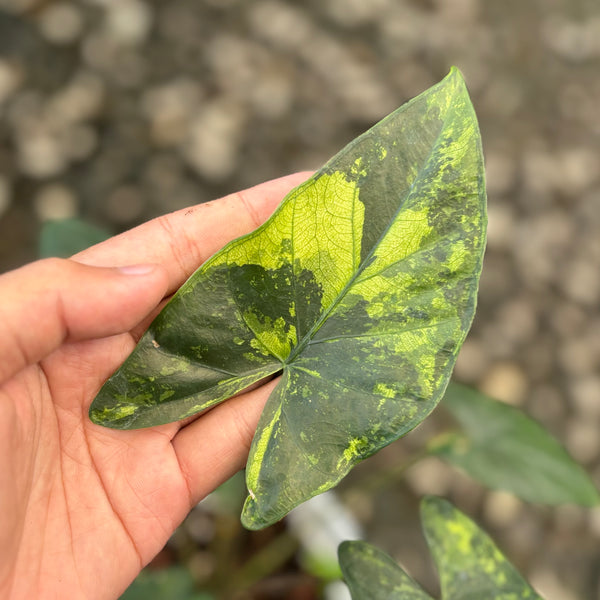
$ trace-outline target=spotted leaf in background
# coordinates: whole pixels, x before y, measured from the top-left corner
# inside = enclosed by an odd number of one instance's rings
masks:
[[[443,81],[397,110],[346,147],[312,177],[289,194],[268,222],[252,233],[234,241],[204,264],[183,286],[155,320],[125,364],[106,382],[89,411],[94,422],[117,428],[144,427],[184,418],[219,402],[268,377],[282,375],[266,405],[251,447],[246,473],[249,496],[241,519],[249,529],[274,523],[297,504],[334,486],[358,462],[415,427],[431,412],[443,394],[459,348],[472,321],[485,238],[485,194],[481,143],[476,118],[460,73],[454,68]]]
[[[426,538],[439,572],[442,600],[542,600],[501,553],[486,533],[448,502],[439,498],[427,497],[421,503],[421,515]],[[342,542],[338,551],[341,568],[353,600],[434,600],[414,581],[384,552],[363,541]]]

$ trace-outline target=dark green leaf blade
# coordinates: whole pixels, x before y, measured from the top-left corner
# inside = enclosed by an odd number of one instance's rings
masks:
[[[375,209],[386,215],[387,223],[377,220],[377,232],[365,215],[360,258],[353,266],[342,289],[332,294],[312,328],[293,350],[285,365],[286,376],[269,400],[261,418],[248,460],[247,479],[249,494],[242,517],[245,527],[258,528],[276,521],[297,504],[335,485],[355,464],[412,429],[430,413],[443,393],[457,354],[473,317],[485,235],[485,197],[481,148],[476,119],[460,74],[454,70],[445,80],[400,109],[361,137],[323,169],[325,174],[341,166],[353,174],[351,164],[360,166],[356,192],[366,214]],[[389,208],[390,197],[395,200],[395,213]],[[367,150],[377,148],[377,156],[370,156]],[[328,287],[320,280],[324,297]]]
[[[598,505],[600,497],[591,479],[580,465],[575,462],[555,438],[540,425],[521,411],[467,387],[451,383],[442,402],[457,421],[463,434],[453,438],[452,443],[441,446],[437,452],[440,457],[463,470],[472,477],[488,487],[510,491],[526,501],[548,504],[574,503],[586,506]]]
[[[421,515],[426,538],[439,571],[443,600],[478,600],[490,598],[497,600],[543,600],[540,596],[536,593],[501,553],[486,533],[481,530],[476,524],[445,500],[433,497],[427,497],[421,503]]]
[[[433,600],[427,593],[398,566],[394,560],[385,553],[372,545],[361,541],[348,541],[342,543],[338,549],[339,560],[344,579],[350,591],[353,600]]]
[[[253,265],[238,268],[219,265],[212,268],[209,262],[185,283],[152,323],[140,340],[136,348],[119,369],[103,386],[90,408],[90,418],[101,425],[122,429],[129,429],[157,425],[185,418],[228,398],[249,386],[281,370],[281,361],[266,350],[260,336],[249,328],[238,305],[244,301],[253,302],[234,287],[244,279],[240,272],[265,280],[271,275],[271,282],[278,280],[264,268]],[[235,243],[228,248],[235,250]]]

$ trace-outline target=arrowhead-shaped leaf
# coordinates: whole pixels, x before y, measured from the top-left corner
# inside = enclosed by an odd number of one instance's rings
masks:
[[[437,453],[440,457],[462,469],[472,477],[491,488],[507,490],[528,501],[549,504],[574,503],[586,506],[596,506],[600,499],[593,482],[581,466],[574,461],[556,439],[538,423],[519,410],[466,387],[451,383],[442,402],[458,422],[462,434],[451,438],[451,442],[438,448]]]
[[[186,417],[223,400],[265,378],[281,372],[282,378],[266,404],[252,445],[247,470],[248,499],[243,512],[244,525],[254,529],[273,523],[302,501],[335,485],[357,462],[409,431],[428,415],[440,399],[473,316],[485,237],[485,198],[482,151],[476,118],[460,73],[455,68],[443,81],[397,110],[343,150],[311,178],[289,194],[268,222],[251,234],[232,242],[208,261],[189,279],[156,319],[131,356],[103,388],[90,409],[93,421],[117,428],[145,427]]]
[[[542,600],[501,553],[486,533],[448,502],[439,498],[429,497],[422,500],[421,515],[427,541],[433,555],[440,576],[442,600]],[[350,589],[353,600],[433,600],[385,553],[364,542],[343,542],[338,552],[344,578]]]

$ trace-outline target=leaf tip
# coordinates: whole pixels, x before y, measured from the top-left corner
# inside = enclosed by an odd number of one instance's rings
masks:
[[[273,523],[263,517],[257,504],[256,497],[253,492],[249,489],[249,494],[243,506],[241,517],[241,522],[244,528],[253,531],[259,530],[268,526]]]

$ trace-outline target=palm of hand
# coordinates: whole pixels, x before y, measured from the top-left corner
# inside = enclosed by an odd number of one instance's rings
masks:
[[[16,562],[12,587],[17,597],[19,588],[26,586],[29,597],[52,597],[52,590],[48,589],[48,572],[60,575],[60,587],[67,585],[74,597],[83,598],[98,596],[98,590],[118,587],[99,574],[113,574],[118,581],[129,581],[161,549],[171,533],[190,509],[192,500],[186,478],[180,467],[172,441],[179,427],[173,424],[151,429],[122,432],[104,429],[91,423],[87,417],[88,405],[102,383],[134,346],[131,334],[67,345],[37,365],[30,367],[8,384],[11,401],[1,402],[16,409],[3,416],[3,429],[1,457],[17,457],[4,472],[12,474],[2,487],[5,500],[15,504],[3,513],[18,515],[11,527],[19,529],[21,551],[12,553]],[[37,576],[43,589],[30,589]],[[30,448],[43,448],[44,452],[32,453]]]

